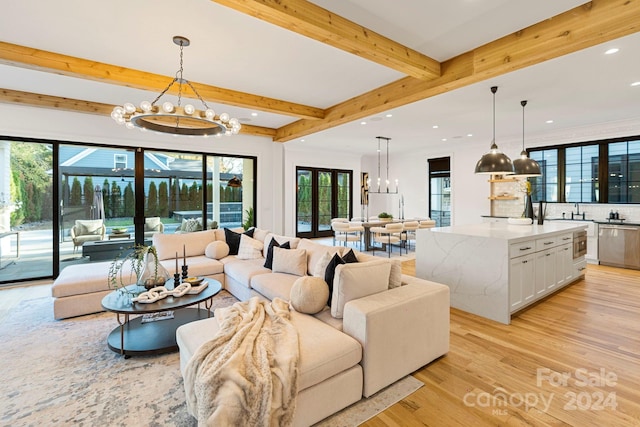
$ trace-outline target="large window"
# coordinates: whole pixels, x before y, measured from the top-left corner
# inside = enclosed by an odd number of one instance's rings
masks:
[[[573,203],[578,202],[583,203],[598,202],[598,195],[599,148],[596,144],[587,146],[569,147],[565,149],[565,201]]]
[[[450,166],[450,157],[444,158],[428,159],[429,169],[429,187],[430,191],[429,214],[430,218],[436,221],[436,227],[450,226],[451,206],[451,189]]]
[[[543,150],[531,151],[530,158],[536,161],[540,164],[542,175],[535,178],[530,178],[532,185],[532,199],[534,202],[541,201],[558,202],[559,179],[558,168],[558,149],[549,149]]]
[[[640,141],[627,141],[609,144],[608,169],[608,203],[640,203]]]
[[[530,150],[530,157],[540,163],[542,170],[542,177],[531,178],[534,201],[541,201],[575,203],[640,203],[640,136],[614,139]]]

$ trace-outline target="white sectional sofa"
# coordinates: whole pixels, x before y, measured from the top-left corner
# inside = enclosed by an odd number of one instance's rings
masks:
[[[335,268],[334,287],[331,303],[315,314],[292,312],[292,321],[299,332],[300,356],[298,370],[298,391],[294,425],[311,425],[347,406],[384,388],[448,352],[449,346],[449,287],[402,274],[399,261],[356,252],[358,263],[339,265]],[[211,277],[220,281],[228,291],[242,301],[253,297],[290,299],[291,289],[300,277],[314,273],[334,254],[344,255],[347,248],[322,245],[309,240],[276,235],[255,228],[252,240],[261,242],[262,252],[254,248],[253,259],[241,259],[247,255],[226,255],[225,250],[226,234],[224,228],[176,235],[156,233],[152,238],[161,262],[171,273],[175,268],[175,256],[186,252],[190,275]],[[87,307],[88,312],[101,311],[100,300],[108,290],[106,276],[109,263],[95,263],[77,267],[84,276],[81,283],[70,280],[71,272],[61,274],[52,290],[58,309],[56,319],[83,314],[82,307]],[[215,335],[218,325],[214,317],[181,326],[177,332],[182,372],[197,348]],[[272,238],[282,245],[288,241],[297,262],[265,268],[265,258]],[[274,249],[280,262],[284,251]],[[299,265],[301,252],[304,252],[304,266]],[[296,269],[298,274],[276,271]]]

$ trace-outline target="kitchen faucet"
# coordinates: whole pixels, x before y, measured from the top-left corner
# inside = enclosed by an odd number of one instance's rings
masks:
[[[580,210],[579,207],[579,203],[575,203],[574,205],[576,209],[575,215],[573,211],[572,211],[571,215],[571,219],[574,219],[574,214],[575,216],[576,217],[580,217],[578,216],[582,215],[582,219],[584,220],[585,218],[585,212],[583,212],[581,215]]]

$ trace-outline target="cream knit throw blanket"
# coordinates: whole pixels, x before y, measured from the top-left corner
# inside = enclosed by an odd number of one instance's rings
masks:
[[[184,380],[188,408],[192,414],[196,414],[199,426],[284,426],[291,425],[295,408],[299,352],[297,331],[291,323],[288,302],[278,298],[270,302],[254,298],[214,311],[220,327],[215,338],[200,347],[186,366]]]

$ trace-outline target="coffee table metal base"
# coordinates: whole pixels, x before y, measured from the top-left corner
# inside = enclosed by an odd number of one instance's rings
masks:
[[[174,310],[174,318],[142,323],[142,316],[127,320],[125,315],[125,321],[108,335],[108,347],[115,352],[120,354],[127,358],[132,356],[158,354],[172,352],[178,350],[176,339],[176,329],[183,324],[210,317],[210,311],[206,309],[190,308]]]

